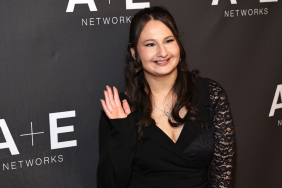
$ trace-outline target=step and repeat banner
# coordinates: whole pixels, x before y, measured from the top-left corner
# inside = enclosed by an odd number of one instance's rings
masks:
[[[96,188],[96,171],[98,160],[98,124],[102,108],[100,100],[107,85],[117,87],[120,92],[124,90],[124,64],[130,23],[134,14],[142,8],[159,5],[167,7],[175,19],[180,31],[180,36],[187,53],[186,61],[190,70],[199,69],[202,77],[207,77],[219,82],[228,94],[234,121],[236,136],[236,162],[234,178],[234,187],[239,188],[276,188],[281,187],[282,148],[282,0],[111,0],[30,0],[20,1],[10,0],[0,2],[0,139],[0,188]]]

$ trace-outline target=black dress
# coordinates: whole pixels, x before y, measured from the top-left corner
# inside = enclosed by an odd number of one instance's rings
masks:
[[[108,119],[104,111],[101,115],[99,126],[99,160],[97,174],[97,182],[99,188],[205,188],[209,187],[218,188],[232,188],[233,159],[235,147],[234,146],[234,130],[232,117],[226,92],[218,83],[210,79],[198,77],[196,85],[201,97],[195,90],[192,99],[192,106],[199,104],[197,108],[202,114],[199,114],[204,126],[200,134],[201,127],[199,123],[194,121],[186,121],[176,143],[174,143],[158,126],[153,125],[146,128],[143,133],[145,137],[150,137],[144,143],[137,141],[138,135],[135,125],[135,118],[139,119],[142,115],[140,111],[133,112],[123,119]],[[119,98],[129,100],[125,94],[121,93]],[[192,115],[188,112],[187,117]]]

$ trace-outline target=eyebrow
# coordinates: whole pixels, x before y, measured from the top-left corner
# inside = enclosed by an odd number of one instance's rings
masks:
[[[147,39],[149,40],[145,40],[143,43],[143,44],[148,41],[155,41],[155,39]],[[168,36],[163,39],[166,39],[170,37],[175,37],[173,36]]]

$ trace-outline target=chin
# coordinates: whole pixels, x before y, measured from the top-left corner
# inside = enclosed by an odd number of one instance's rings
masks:
[[[177,73],[177,68],[173,69],[164,71],[160,71],[156,72],[156,76],[167,76],[172,74]]]

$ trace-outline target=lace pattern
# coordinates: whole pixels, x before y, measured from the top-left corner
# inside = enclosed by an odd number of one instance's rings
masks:
[[[232,117],[228,100],[227,95],[223,88],[216,82],[212,80],[209,80],[211,105],[209,123],[212,123],[214,126],[214,137],[215,143],[214,154],[212,160],[210,164],[210,175],[209,188],[231,188],[232,186],[233,165],[234,161],[235,145],[235,138],[234,127]]]

